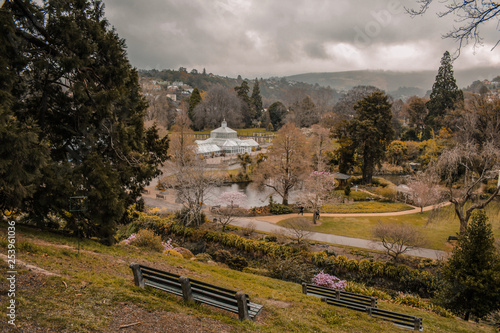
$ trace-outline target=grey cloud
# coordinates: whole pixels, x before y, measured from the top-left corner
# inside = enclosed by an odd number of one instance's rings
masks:
[[[196,66],[221,75],[233,75],[238,72],[245,76],[286,74],[312,71],[328,71],[372,68],[377,69],[403,69],[419,65],[425,69],[434,68],[430,64],[433,59],[439,66],[439,59],[445,50],[453,51],[456,46],[451,40],[442,40],[441,35],[453,27],[453,17],[439,19],[432,13],[412,19],[403,11],[403,6],[415,4],[415,0],[360,0],[356,1],[298,0],[279,1],[275,0],[192,0],[188,1],[168,0],[150,0],[141,2],[128,0],[104,0],[106,7],[106,15],[121,37],[126,39],[129,57],[133,65],[140,68],[174,68]],[[342,46],[347,52],[331,50]],[[490,29],[484,33],[489,38],[493,33]],[[493,56],[486,54],[485,59]]]

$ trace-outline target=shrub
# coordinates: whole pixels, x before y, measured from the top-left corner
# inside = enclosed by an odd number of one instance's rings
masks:
[[[212,256],[211,256],[207,253],[200,253],[195,256],[195,257],[198,261],[205,262],[211,261],[213,260]]]
[[[270,277],[299,283],[309,281],[311,281],[314,274],[315,267],[309,262],[305,256],[300,254],[296,255],[291,255],[283,258],[278,256],[268,256],[267,267]]]
[[[381,196],[386,200],[392,202],[396,200],[397,195],[397,191],[395,187],[391,186],[385,186],[387,187],[377,188],[375,189],[375,193]]]
[[[165,250],[164,254],[176,257],[183,258],[183,255],[175,250],[171,249],[170,249],[166,251]]]
[[[281,204],[274,203],[271,207],[270,205],[270,212],[273,214],[278,215],[285,214],[289,214],[293,212],[292,208],[291,208],[288,206]]]
[[[248,263],[246,259],[242,257],[237,256],[233,256],[226,260],[226,264],[230,267],[229,268],[236,270],[241,271],[246,267],[248,266]]]
[[[317,286],[321,286],[337,290],[345,291],[346,284],[346,280],[341,280],[335,276],[327,274],[322,271],[320,273],[316,274],[313,278],[311,282],[312,284]]]
[[[189,259],[193,257],[194,257],[193,253],[187,249],[182,247],[177,247],[173,249],[173,250],[181,254],[181,256],[185,259]]]
[[[275,235],[268,235],[264,237],[264,240],[268,242],[272,242],[276,243],[277,241],[277,236]]]
[[[213,256],[217,262],[226,263],[227,260],[232,257],[232,255],[229,251],[225,250],[217,250],[214,254]]]
[[[344,192],[345,196],[349,196],[351,192],[351,189],[349,185],[348,185],[344,188]]]
[[[124,244],[128,244],[139,247],[154,251],[161,252],[165,250],[163,243],[160,236],[155,235],[153,231],[145,229],[141,229],[138,233],[132,235],[127,239],[123,241]]]

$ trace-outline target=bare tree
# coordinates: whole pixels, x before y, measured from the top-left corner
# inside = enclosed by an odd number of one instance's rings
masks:
[[[491,141],[481,144],[470,141],[462,144],[458,144],[452,149],[443,152],[435,166],[435,170],[445,179],[447,185],[449,201],[454,205],[455,212],[460,222],[460,232],[464,232],[466,228],[473,211],[477,209],[481,209],[487,206],[498,194],[500,190],[499,185],[494,192],[485,199],[480,199],[476,192],[484,181],[494,178],[499,170],[500,152],[499,143]]]
[[[288,123],[278,131],[269,150],[267,158],[265,161],[259,164],[255,171],[254,177],[254,181],[258,184],[271,188],[283,199],[282,203],[287,205],[290,191],[301,182],[304,177],[308,174],[309,161],[306,146],[306,139],[300,130],[293,123]]]
[[[438,183],[438,178],[435,174],[431,173],[421,173],[416,176],[416,178],[411,181],[407,185],[409,189],[411,199],[413,204],[421,208],[421,215],[423,212],[423,208],[426,206],[438,203],[441,195]]]
[[[293,239],[299,244],[311,234],[312,230],[310,225],[306,218],[295,218],[294,219],[286,221],[283,225],[287,230],[288,235]]]
[[[194,137],[190,135],[193,132],[190,127],[192,124],[186,111],[182,111],[176,118],[174,124],[171,129],[169,150],[168,151],[170,158],[173,162],[179,164],[181,167],[190,163],[195,157],[195,153],[196,149],[194,141]]]
[[[459,43],[458,52],[460,53],[461,47],[468,44],[470,40],[474,42],[474,46],[481,45],[483,40],[479,32],[482,25],[489,21],[493,21],[499,23],[500,5],[497,1],[485,0],[480,1],[462,0],[444,0],[439,3],[444,3],[446,8],[443,12],[439,12],[437,16],[442,17],[452,15],[456,17],[455,21],[461,23],[450,31],[442,36],[445,38],[450,38],[455,40]],[[418,9],[408,9],[407,11],[413,16],[425,14],[434,0],[417,0],[421,7]],[[496,41],[494,48],[497,46],[500,41]]]
[[[174,188],[176,191],[176,201],[182,203],[184,207],[184,211],[182,224],[186,226],[199,226],[204,222],[202,216],[202,209],[203,203],[208,194],[218,183],[218,179],[212,174],[206,172],[205,168],[205,164],[196,153],[196,147],[193,137],[189,135],[191,131],[189,118],[185,111],[177,116],[175,124],[172,128],[171,139],[169,149],[170,162],[168,164],[168,176],[164,177],[160,182],[165,188]]]
[[[301,191],[298,202],[304,206],[313,210],[313,212],[317,212],[321,207],[324,200],[329,196],[331,191],[335,190],[335,180],[333,175],[327,172],[313,171],[304,182],[304,191]],[[317,215],[313,213],[313,223],[316,224]]]
[[[235,215],[235,211],[240,205],[246,201],[247,197],[244,193],[235,191],[230,192],[225,192],[218,198],[217,202],[220,206],[225,205],[226,207],[217,208],[216,213],[219,217],[218,222],[222,227],[222,231],[224,232],[226,227],[234,220]]]
[[[313,168],[318,171],[325,171],[326,169],[327,157],[326,153],[333,150],[334,148],[332,141],[330,137],[330,131],[329,129],[316,124],[311,127],[311,135],[309,141],[310,150],[313,154]]]
[[[219,180],[212,174],[205,171],[205,163],[197,156],[184,165],[177,163],[172,163],[171,174],[167,179],[162,180],[163,184],[176,189],[176,201],[182,203],[184,207],[184,211],[182,224],[186,226],[192,226],[197,227],[204,223],[202,209],[204,202],[211,190],[219,184]]]
[[[396,224],[383,223],[379,221],[373,230],[373,236],[379,240],[380,240],[383,246],[386,250],[386,254],[393,258],[397,262],[399,255],[403,254],[411,249],[424,246],[426,242],[425,238],[417,228],[407,224]]]
[[[242,108],[240,99],[237,96],[233,89],[228,89],[218,85],[209,90],[201,103],[197,105],[193,111],[194,115],[194,123],[198,129],[209,128],[215,128],[219,126],[224,119],[228,122],[228,126],[237,128],[242,126],[243,118],[241,108]]]
[[[433,169],[445,180],[448,190],[448,199],[454,206],[456,214],[460,222],[460,232],[464,231],[474,210],[485,208],[500,192],[500,183],[494,191],[487,196],[481,198],[479,191],[482,184],[495,178],[500,169],[500,100],[489,104],[482,96],[472,99],[461,108],[454,110],[449,122],[455,130],[454,141],[454,146],[442,153]]]

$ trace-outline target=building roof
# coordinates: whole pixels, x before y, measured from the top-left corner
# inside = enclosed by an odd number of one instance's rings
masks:
[[[351,176],[341,173],[337,172],[336,171],[333,175],[335,179],[342,180],[346,180],[350,178]]]
[[[199,144],[197,148],[198,148],[198,153],[201,154],[216,152],[220,152],[221,150],[217,145],[213,144]]]
[[[221,125],[222,126],[210,132],[215,133],[237,133],[236,131],[228,127],[227,126],[227,122],[224,120]]]

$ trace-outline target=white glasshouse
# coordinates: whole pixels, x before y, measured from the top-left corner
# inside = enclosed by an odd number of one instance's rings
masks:
[[[242,140],[237,137],[237,132],[227,126],[227,122],[224,120],[219,128],[212,131],[209,139],[203,140],[197,140],[195,141],[198,147],[198,153],[207,156],[217,156],[223,154],[239,154],[250,153],[253,148],[257,148],[259,145],[255,140],[251,139]]]

